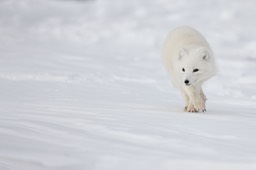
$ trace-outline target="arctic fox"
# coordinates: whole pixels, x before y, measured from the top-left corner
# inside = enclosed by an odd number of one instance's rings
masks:
[[[213,53],[208,43],[205,39],[199,32],[192,28],[187,26],[183,26],[177,28],[170,33],[167,38],[163,48],[162,57],[166,68],[171,77],[173,83],[181,92],[184,98],[185,102],[185,111],[191,112],[206,111],[205,103],[206,101],[206,97],[201,87],[204,81],[210,78],[216,74],[216,70],[214,58]]]

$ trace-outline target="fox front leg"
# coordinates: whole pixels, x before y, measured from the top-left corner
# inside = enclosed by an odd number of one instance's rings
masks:
[[[184,111],[187,111],[187,109],[189,105],[189,97],[186,92],[182,89],[181,88],[181,93],[184,100],[185,106]]]
[[[181,92],[185,102],[185,106],[184,111],[191,112],[197,112],[197,109],[195,108],[193,103],[192,100],[191,100],[189,95],[190,95],[186,90],[182,89]]]
[[[187,110],[189,112],[193,112],[204,111],[202,112],[206,111],[205,106],[205,100],[206,98],[201,95],[201,87],[199,88],[197,88],[193,86],[187,86],[189,87],[185,87],[185,90],[187,94],[189,97],[189,104]]]

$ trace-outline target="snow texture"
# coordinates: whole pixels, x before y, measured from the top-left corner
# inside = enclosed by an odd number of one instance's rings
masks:
[[[39,1],[31,0],[0,0],[0,59],[0,170],[157,170],[185,170],[189,169],[204,170],[251,170],[256,169],[256,34],[255,28],[256,0],[206,0],[182,0],[178,1],[160,0],[43,0]],[[219,74],[204,85],[205,92],[208,98],[207,105],[208,113],[187,113],[183,111],[183,102],[178,91],[172,86],[166,72],[163,67],[160,55],[163,42],[169,31],[180,25],[189,25],[200,31],[210,43],[216,56]]]

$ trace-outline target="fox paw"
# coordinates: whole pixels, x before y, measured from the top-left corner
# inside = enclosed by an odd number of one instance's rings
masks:
[[[185,106],[184,110],[188,112],[195,112],[193,113],[201,111],[203,112],[206,112],[207,111],[205,107],[205,103],[203,102],[198,102],[200,103],[196,103],[196,105],[191,105]]]
[[[185,111],[190,112],[198,112],[198,111],[193,105],[191,106],[187,106],[185,107]]]
[[[205,103],[206,102],[199,102],[195,104],[195,108],[199,111],[206,112]]]

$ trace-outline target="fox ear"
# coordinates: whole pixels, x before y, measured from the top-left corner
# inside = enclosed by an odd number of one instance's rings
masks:
[[[189,50],[185,48],[181,48],[179,52],[179,60],[180,60],[185,57],[188,56],[189,52]]]
[[[209,61],[210,60],[210,56],[208,50],[204,48],[200,50],[200,55],[204,61]]]

